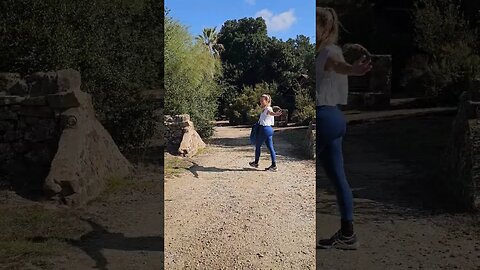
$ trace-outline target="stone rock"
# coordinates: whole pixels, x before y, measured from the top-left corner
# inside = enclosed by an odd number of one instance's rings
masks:
[[[38,72],[26,77],[26,81],[30,92],[30,96],[34,97],[39,96],[43,96],[49,94],[54,94],[58,92],[57,77],[57,72]]]
[[[20,80],[22,81],[19,81],[8,90],[7,93],[10,95],[29,96],[28,86],[24,80]]]
[[[390,105],[390,96],[389,94],[381,93],[365,93],[364,96],[364,106],[368,109],[376,109],[374,110],[388,109]]]
[[[23,138],[23,135],[21,131],[20,130],[12,129],[10,130],[9,130],[4,134],[3,139],[6,142],[12,142],[17,141]]]
[[[40,118],[54,118],[55,115],[53,110],[49,107],[45,106],[40,107],[38,106],[22,106],[19,111],[18,114],[22,116],[26,116]]]
[[[282,115],[278,116],[276,116],[274,120],[275,124],[275,126],[284,127],[288,125],[288,116],[289,114],[288,109],[281,109],[280,107],[274,106],[278,108],[273,108],[274,111],[282,110]]]
[[[349,109],[350,108],[359,108],[364,106],[364,94],[362,93],[354,92],[350,92],[348,95],[348,101],[347,101]]]
[[[206,145],[203,141],[200,136],[195,130],[193,127],[187,127],[184,132],[183,137],[178,150],[179,154],[183,156],[188,157],[195,155],[198,151],[199,150],[206,147]]]
[[[0,120],[17,120],[18,118],[18,117],[17,113],[14,112],[4,107],[3,106],[3,110],[0,106]]]
[[[457,206],[469,210],[480,209],[480,119],[474,114],[472,114],[471,101],[467,99],[466,92],[461,96],[456,117],[453,123],[451,133],[446,152],[445,163],[442,167],[443,172],[442,189],[450,201]]]
[[[58,109],[66,109],[71,108],[78,107],[80,104],[76,96],[76,92],[72,91],[68,91],[70,92],[65,92],[54,94],[47,95],[47,100],[48,104],[51,108]]]
[[[46,144],[37,144],[32,150],[24,155],[25,161],[26,161],[28,165],[33,166],[31,165],[38,166],[48,166],[52,160],[55,154],[53,149]]]
[[[59,92],[76,91],[80,91],[81,83],[81,77],[80,72],[77,71],[72,69],[66,69],[64,70],[60,70],[56,72],[57,76],[57,88]]]
[[[185,115],[177,115],[173,117],[173,121],[176,122],[186,122],[191,120],[189,115],[187,114],[183,114]]]
[[[0,106],[11,105],[15,104],[19,104],[23,102],[25,99],[24,97],[16,96],[0,96]]]
[[[6,121],[0,121],[0,134],[4,133],[10,130],[14,129],[14,124],[10,123],[12,122]]]
[[[45,141],[51,139],[55,136],[56,126],[55,122],[51,120],[47,119],[39,119],[37,123],[27,128],[25,132],[24,139],[27,141],[34,142],[38,142]]]
[[[18,154],[22,154],[22,155],[27,153],[29,149],[29,147],[25,141],[22,140],[11,144],[11,146],[14,152]]]
[[[26,99],[21,103],[22,105],[33,106],[45,106],[47,105],[47,101],[45,96],[40,96],[36,97],[31,97]]]
[[[310,159],[315,159],[316,157],[316,121],[314,118],[310,123],[306,133],[306,137],[304,146],[305,152]]]
[[[6,143],[0,143],[0,163],[2,163],[7,160],[12,158],[14,155],[14,153],[11,148],[10,144]]]
[[[16,73],[0,73],[0,91],[2,91],[8,93],[12,87],[13,87],[22,80],[20,74]]]
[[[372,58],[372,69],[369,75],[370,82],[369,83],[369,91],[382,93],[390,95],[391,91],[392,62],[392,59],[390,55],[373,55]]]
[[[121,153],[108,132],[104,128],[95,117],[95,112],[91,103],[91,97],[86,93],[80,92],[76,94],[80,103],[79,107],[69,109],[62,114],[73,116],[78,120],[74,128],[63,129],[58,146],[58,150],[51,164],[51,168],[49,173],[45,180],[44,191],[51,196],[56,196],[73,206],[80,205],[98,196],[104,190],[107,178],[125,177],[130,174],[133,168],[129,162]]]

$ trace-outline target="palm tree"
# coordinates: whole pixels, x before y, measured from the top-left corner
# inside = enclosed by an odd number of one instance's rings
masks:
[[[207,28],[203,29],[203,31],[202,35],[197,35],[196,39],[206,45],[210,53],[215,57],[219,57],[220,53],[224,50],[224,46],[221,44],[217,43],[218,41],[218,32],[216,31],[216,27],[212,28]]]

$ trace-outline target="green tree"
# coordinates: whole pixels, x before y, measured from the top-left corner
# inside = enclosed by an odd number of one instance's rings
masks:
[[[94,103],[99,119],[122,149],[129,149],[143,145],[153,133],[154,118],[152,105],[140,95],[142,90],[156,89],[161,90],[162,72],[162,61],[163,5],[161,1],[147,0],[126,1],[122,0],[95,0],[91,1],[57,0],[34,1],[24,0],[5,0],[0,3],[0,71],[18,72],[24,75],[34,72],[72,68],[81,72],[83,89],[92,94]]]
[[[189,114],[194,122],[197,130],[202,137],[207,137],[213,135],[213,122],[217,107],[217,100],[220,94],[219,86],[217,82],[218,78],[221,74],[221,67],[220,60],[211,56],[210,52],[206,50],[203,42],[194,42],[194,37],[190,35],[186,27],[166,14],[165,19],[165,87],[166,91],[165,104],[165,114]]]
[[[458,95],[463,91],[469,90],[472,81],[480,76],[480,55],[478,43],[478,28],[474,25],[470,24],[464,15],[458,1],[450,0],[446,1],[428,0],[422,0],[415,4],[414,18],[415,24],[416,43],[419,49],[426,58],[424,65],[420,67],[421,78],[424,78],[424,85],[428,95],[438,97],[443,101],[456,103]]]
[[[195,38],[206,45],[210,53],[216,57],[219,57],[221,52],[224,50],[224,46],[222,44],[218,43],[218,32],[216,31],[216,27],[212,28],[207,28],[203,29],[202,34],[203,35],[199,35]]]
[[[267,30],[265,22],[262,18],[246,18],[238,20],[229,20],[224,23],[219,33],[218,41],[224,46],[225,50],[221,55],[225,81],[238,89],[242,89],[243,85],[254,85],[262,81],[265,66],[264,61],[268,48],[269,39],[267,34]]]

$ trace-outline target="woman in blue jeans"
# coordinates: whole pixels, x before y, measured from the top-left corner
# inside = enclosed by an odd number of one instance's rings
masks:
[[[365,55],[352,65],[345,62],[341,48],[336,45],[338,34],[338,17],[333,9],[316,7],[316,33],[317,37],[316,44],[316,133],[317,161],[321,163],[327,176],[335,187],[338,204],[341,216],[341,228],[329,239],[320,240],[317,247],[324,248],[357,249],[359,244],[353,229],[353,199],[351,190],[345,175],[342,148],[342,140],[346,130],[346,122],[342,113],[338,106],[347,104],[348,90],[348,83],[347,76],[362,76],[371,69],[370,61],[366,61]]]
[[[271,99],[270,95],[264,94],[260,97],[260,105],[262,109],[262,113],[261,113],[258,121],[259,125],[256,137],[255,144],[255,160],[248,164],[253,167],[258,168],[259,164],[259,160],[263,143],[265,143],[270,153],[272,163],[270,167],[266,168],[266,170],[271,171],[277,171],[276,160],[276,155],[273,144],[273,137],[274,131],[272,127],[274,124],[274,116],[280,116],[282,111],[274,112],[271,106]]]

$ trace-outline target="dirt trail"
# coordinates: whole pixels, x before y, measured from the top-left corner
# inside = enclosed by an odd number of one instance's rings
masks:
[[[317,269],[341,270],[360,269],[480,269],[480,226],[478,214],[458,214],[446,212],[443,207],[449,202],[439,202],[429,196],[433,192],[441,163],[443,150],[448,137],[452,117],[424,117],[353,126],[349,126],[347,135],[344,141],[344,149],[346,172],[353,189],[355,206],[356,228],[361,244],[361,249],[351,252],[336,250],[317,250]],[[319,173],[317,210],[318,238],[325,238],[337,230],[339,224],[335,198],[326,178],[320,169]]]
[[[165,181],[165,269],[315,269],[315,173],[314,162],[298,159],[292,153],[299,148],[276,136],[274,140],[278,158],[279,172],[267,172],[262,170],[270,164],[267,149],[263,150],[259,169],[249,168],[248,162],[253,160],[253,147],[248,144],[249,128],[229,127],[218,127],[206,153],[194,158],[194,165],[187,174]]]

